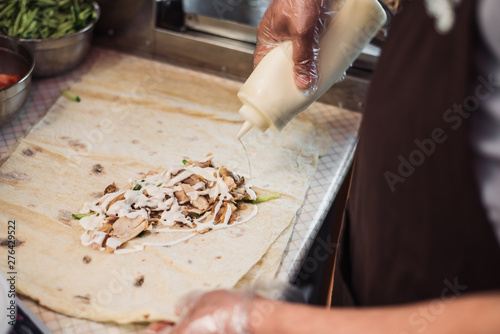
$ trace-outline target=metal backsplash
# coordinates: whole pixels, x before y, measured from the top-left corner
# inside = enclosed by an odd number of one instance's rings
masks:
[[[186,14],[190,14],[207,16],[215,19],[236,22],[256,28],[271,1],[272,0],[190,0],[183,0],[182,5],[183,9]]]
[[[196,67],[203,70],[243,81],[247,78],[253,69],[253,52],[255,48],[255,28],[270,0],[182,0],[145,0],[133,16],[118,20],[123,3],[137,0],[113,0],[114,7],[102,12],[100,25],[94,40],[97,45],[154,59],[166,61],[182,66]],[[371,73],[381,50],[372,44],[363,53],[348,72],[345,80],[334,85],[320,100],[323,102],[360,112]]]

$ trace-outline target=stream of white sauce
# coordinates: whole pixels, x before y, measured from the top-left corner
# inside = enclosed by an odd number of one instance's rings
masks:
[[[116,249],[121,245],[117,239],[107,238],[106,245],[114,249],[116,254],[125,254],[144,250],[144,246],[171,246],[187,240],[208,229],[218,230],[239,225],[248,221],[256,215],[258,210],[256,205],[250,215],[229,225],[231,214],[231,206],[224,202],[233,199],[226,184],[220,175],[219,170],[211,167],[203,168],[195,166],[187,166],[183,167],[173,167],[158,174],[148,176],[136,183],[141,186],[141,190],[123,190],[105,195],[95,202],[86,202],[80,213],[96,213],[93,215],[81,218],[79,224],[86,230],[81,237],[82,244],[86,246],[96,243],[101,245],[107,233],[96,231],[92,237],[87,232],[99,229],[105,222],[106,214],[133,219],[140,216],[148,220],[148,213],[145,206],[155,210],[164,210],[160,218],[159,224],[167,227],[163,228],[153,228],[151,232],[156,233],[191,233],[174,241],[165,243],[157,243],[145,242],[132,249]],[[211,212],[207,212],[202,216],[195,219],[186,216],[181,212],[180,207],[174,192],[183,190],[178,183],[195,174],[208,181],[209,187],[204,190],[200,190],[203,186],[203,182],[193,185],[194,191],[185,194],[194,202],[199,196],[208,195],[213,201],[217,201],[212,218],[208,221],[202,222]],[[224,222],[215,225],[215,217],[224,204],[227,207]],[[252,200],[258,198],[248,183],[244,188]],[[174,226],[178,221],[190,227],[185,229],[178,229],[168,228]],[[116,201],[106,210],[107,206],[114,200],[123,195],[124,199]],[[200,162],[207,161],[213,157],[209,156]],[[144,189],[148,193],[149,197],[143,194]],[[132,205],[137,208],[133,210]]]

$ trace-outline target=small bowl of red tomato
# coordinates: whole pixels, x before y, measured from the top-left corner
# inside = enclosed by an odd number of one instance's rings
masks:
[[[33,70],[35,65],[35,59],[33,53],[30,48],[20,41],[7,36],[0,35],[0,126],[14,118],[20,111],[29,95]]]

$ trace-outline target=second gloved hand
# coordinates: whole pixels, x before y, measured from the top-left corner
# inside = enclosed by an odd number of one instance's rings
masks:
[[[248,314],[250,306],[256,296],[250,291],[244,291],[218,290],[202,294],[194,294],[186,297],[179,305],[177,311],[180,316],[179,322],[173,327],[163,323],[157,323],[151,326],[147,332],[148,333],[179,334],[214,334],[218,333],[237,334],[245,334],[249,333],[248,322]]]
[[[180,318],[176,325],[158,322],[150,326],[146,333],[151,334],[155,333],[160,334],[247,334],[262,326],[269,317],[271,317],[277,306],[283,301],[305,302],[303,296],[299,290],[289,284],[279,281],[270,281],[266,282],[259,282],[250,288],[242,290],[218,290],[205,293],[199,293],[195,292],[183,298],[178,305],[177,310]]]

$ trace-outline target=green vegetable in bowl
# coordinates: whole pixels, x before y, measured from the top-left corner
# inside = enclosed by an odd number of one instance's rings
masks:
[[[44,39],[48,38],[59,37],[77,32],[86,27],[97,19],[97,13],[94,9],[93,2],[88,0],[0,0],[0,34],[23,39]]]

